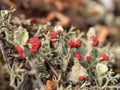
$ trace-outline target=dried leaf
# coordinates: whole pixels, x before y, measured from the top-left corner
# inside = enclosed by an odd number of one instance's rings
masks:
[[[101,27],[101,28],[98,34],[98,38],[100,42],[104,42],[105,41],[107,36],[108,36],[109,32],[109,29],[106,27]]]
[[[55,80],[51,79],[53,80],[47,80],[46,83],[46,89],[44,90],[55,90],[56,85],[55,84]]]

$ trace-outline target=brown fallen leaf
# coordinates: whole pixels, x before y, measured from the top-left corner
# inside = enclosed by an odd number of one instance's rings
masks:
[[[70,21],[69,17],[66,16],[61,13],[57,13],[57,16],[56,17],[60,20],[60,24],[64,26],[68,25],[68,24]]]
[[[51,79],[53,80],[48,80],[46,81],[46,85],[45,90],[55,90],[56,88],[55,80]]]
[[[52,12],[47,16],[46,21],[49,21],[55,19],[53,18],[57,18],[62,26],[64,26],[68,25],[68,24],[70,21],[70,19],[66,16],[59,12],[55,11]]]
[[[6,4],[7,3],[10,7],[12,7],[16,8],[16,5],[10,0],[4,0]]]
[[[57,10],[62,11],[63,9],[63,3],[60,1],[58,0],[54,2],[55,6],[56,6]]]
[[[102,43],[106,40],[106,36],[107,37],[109,33],[109,29],[107,27],[103,26],[102,26],[99,31],[98,34],[98,38],[101,43]]]

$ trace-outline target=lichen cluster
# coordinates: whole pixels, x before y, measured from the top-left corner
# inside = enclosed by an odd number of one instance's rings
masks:
[[[8,67],[8,73],[10,76],[10,85],[16,89],[14,90],[48,90],[45,88],[48,88],[46,84],[48,80],[54,80],[54,88],[51,90],[78,90],[78,89],[82,90],[86,90],[91,89],[89,90],[101,89],[114,88],[118,88],[120,89],[118,80],[120,79],[120,75],[119,74],[115,74],[109,66],[110,63],[114,61],[114,59],[109,46],[100,46],[100,42],[97,38],[94,28],[90,28],[87,34],[81,32],[74,27],[71,27],[70,30],[64,30],[62,26],[58,24],[54,26],[53,26],[49,23],[42,25],[38,25],[35,23],[35,19],[24,20],[24,22],[18,18],[14,16],[10,16],[13,14],[14,9],[10,9],[12,10],[1,10],[0,25],[0,34],[1,50],[5,60]]]

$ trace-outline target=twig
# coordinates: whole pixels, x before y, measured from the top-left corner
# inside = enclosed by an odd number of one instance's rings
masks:
[[[47,59],[45,59],[45,62],[46,64],[50,69],[54,75],[58,78],[59,78],[59,74],[57,72],[49,63]],[[61,77],[60,80],[59,80],[62,85],[64,86],[64,83]],[[65,80],[64,79],[64,81],[65,81]]]
[[[41,88],[43,90],[45,90],[44,87],[43,83],[42,82],[38,76],[37,72],[35,72],[35,78],[36,78],[38,82],[38,86],[39,84]],[[32,70],[36,71],[35,67],[33,66],[35,66],[34,62],[29,62],[31,66]]]
[[[45,63],[55,75],[57,78],[59,77],[58,73],[56,71],[49,63],[47,59],[45,59]]]
[[[4,46],[2,41],[0,39],[0,49],[2,53],[3,57],[4,60],[7,61],[7,56],[4,50],[3,46]]]
[[[4,62],[8,62],[7,58],[8,58],[4,50],[3,46],[4,46],[2,41],[0,39],[0,49],[2,53],[3,59],[6,61]],[[10,72],[10,66],[7,64],[9,70]]]
[[[34,36],[34,37],[38,37],[41,29],[42,29],[42,26],[40,25],[37,31]]]
[[[105,86],[106,88],[109,82],[109,79],[107,79],[107,81],[104,85],[103,87],[102,85],[102,89],[105,89]]]

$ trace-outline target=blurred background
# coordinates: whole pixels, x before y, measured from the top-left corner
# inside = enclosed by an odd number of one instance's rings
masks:
[[[87,31],[89,27],[93,26],[97,28],[95,29],[99,32],[98,35],[100,41],[103,42],[107,39],[108,41],[108,38],[113,45],[114,42],[118,42],[119,44],[120,39],[119,34],[120,36],[119,28],[120,30],[120,0],[0,0],[0,9],[10,9],[10,7],[14,7],[18,10],[16,10],[15,15],[22,19],[36,18],[36,23],[40,24],[45,23],[49,21],[51,21],[54,26],[57,22],[60,22],[61,25],[68,29],[69,28],[72,26],[74,26],[78,28],[82,31]]]
[[[120,0],[0,0],[0,10],[10,9],[10,7],[12,7],[16,8],[14,15],[15,16],[19,17],[20,19],[24,19],[35,18],[36,25],[37,24],[43,24],[48,22],[49,21],[51,22],[53,26],[57,23],[59,22],[65,29],[69,29],[72,26],[74,26],[84,32],[87,32],[90,27],[95,27],[97,32],[97,36],[101,43],[103,43],[103,45],[106,45],[108,42],[112,48],[116,58],[114,68],[117,73],[120,73],[120,30]],[[5,88],[0,90],[8,90],[7,88],[4,87],[3,83],[9,87],[6,76],[2,74],[0,74],[0,86]],[[1,70],[2,66],[0,63],[0,68]],[[9,90],[13,90],[12,88]]]

